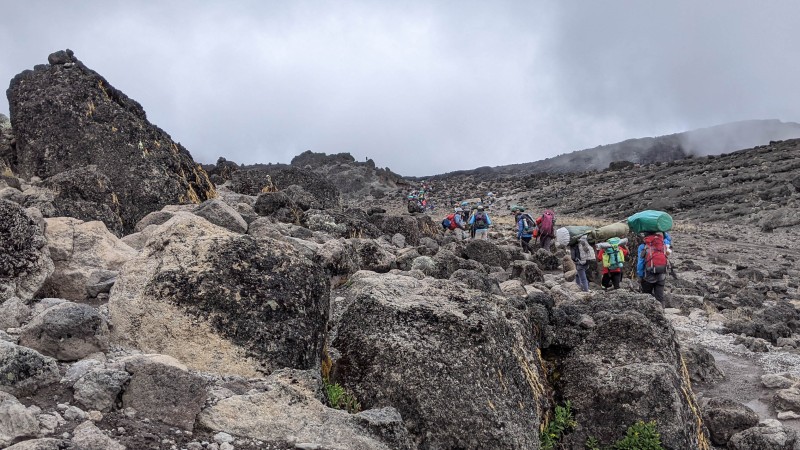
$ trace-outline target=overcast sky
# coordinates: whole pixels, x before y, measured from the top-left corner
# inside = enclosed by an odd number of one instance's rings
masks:
[[[7,83],[15,74],[47,61],[48,53],[70,47],[78,58],[144,107],[149,119],[187,147],[198,162],[214,162],[220,156],[241,163],[287,162],[304,150],[329,153],[350,152],[358,161],[367,158],[404,175],[425,175],[454,170],[532,161],[567,152],[637,137],[661,135],[738,120],[771,118],[800,122],[800,25],[800,0],[687,0],[659,2],[605,0],[501,1],[173,1],[74,1],[0,0],[0,82]],[[0,113],[8,114],[7,98],[0,95]]]

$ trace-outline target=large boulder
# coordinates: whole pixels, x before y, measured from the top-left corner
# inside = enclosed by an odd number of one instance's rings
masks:
[[[650,296],[619,291],[601,301],[565,300],[552,310],[552,323],[555,334],[551,348],[557,349],[556,370],[561,375],[554,387],[565,398],[573,403],[577,428],[565,437],[565,445],[569,448],[582,448],[588,437],[594,437],[602,443],[611,443],[621,438],[627,427],[639,421],[656,421],[665,449],[709,448],[708,438],[700,425],[699,409],[692,393],[689,377],[682,360],[674,329],[664,315],[662,306]]]
[[[47,65],[38,65],[32,70],[26,70],[13,78],[7,91],[11,119],[16,139],[13,170],[25,177],[37,176],[45,179],[73,169],[94,165],[98,174],[105,176],[111,186],[99,186],[88,198],[93,202],[110,200],[112,210],[118,205],[124,231],[130,233],[138,220],[148,213],[174,203],[198,203],[216,196],[215,189],[204,170],[194,162],[189,152],[162,130],[149,122],[141,105],[110,85],[107,80],[84,65],[68,50],[52,54]],[[90,186],[86,183],[80,183],[85,195]],[[107,224],[113,231],[115,224]]]
[[[196,416],[201,411],[206,399],[205,381],[201,378],[176,364],[165,363],[163,358],[143,356],[139,356],[126,361],[125,368],[131,375],[130,381],[122,397],[123,406],[135,409],[139,415],[160,421],[167,424],[189,430],[193,429]]]
[[[220,226],[237,233],[246,233],[248,227],[247,223],[237,211],[226,203],[217,199],[210,199],[202,203],[195,208],[193,212],[197,215],[204,218],[214,224]]]
[[[487,240],[470,240],[467,244],[464,250],[464,256],[469,259],[479,262],[487,266],[499,266],[505,269],[508,268],[510,262],[505,253],[495,244]]]
[[[384,234],[391,236],[399,233],[405,237],[405,241],[407,245],[415,246],[420,244],[420,240],[422,236],[418,219],[412,216],[407,215],[401,216],[377,214],[365,217]]]
[[[758,425],[759,419],[757,414],[750,408],[740,403],[730,399],[720,397],[716,397],[708,400],[703,406],[703,420],[708,429],[712,441],[714,445],[725,446],[733,435],[739,432]]]
[[[531,325],[525,315],[507,304],[505,298],[469,289],[460,283],[428,278],[421,280],[406,276],[361,271],[352,276],[346,289],[341,318],[335,326],[332,347],[341,355],[334,363],[332,378],[352,391],[365,408],[394,407],[398,409],[419,448],[485,448],[488,442],[497,448],[539,448],[539,427],[546,399],[544,375]]]
[[[124,387],[130,379],[130,374],[122,370],[107,368],[97,368],[87,372],[82,376],[73,384],[74,396],[75,400],[85,408],[103,412],[107,412],[115,407],[118,398]]]
[[[6,200],[0,200],[0,229],[5,230],[0,235],[0,301],[4,301],[16,296],[25,301],[32,299],[42,286],[47,278],[53,273],[54,266],[47,247],[47,242],[41,228],[34,219],[30,217],[20,205]]]
[[[27,395],[38,390],[43,387],[58,381],[60,377],[58,367],[55,359],[45,356],[34,350],[5,341],[0,339],[0,391],[4,391],[16,396]]]
[[[767,419],[755,426],[735,434],[729,439],[727,448],[731,450],[795,450],[797,447],[797,432],[793,429],[780,423],[778,420],[771,419]]]
[[[114,341],[151,353],[167,354],[198,370],[253,376],[285,367],[307,369],[315,366],[320,360],[328,311],[329,282],[322,267],[298,253],[291,245],[266,237],[256,238],[231,232],[193,214],[178,212],[174,217],[154,230],[141,255],[124,265],[109,299]]]
[[[23,327],[19,342],[24,346],[35,349],[45,355],[54,357],[61,361],[75,361],[96,352],[105,352],[108,348],[108,342],[109,330],[105,319],[100,315],[96,309],[88,305],[69,302],[64,302],[53,306],[36,316],[27,324]]]
[[[21,326],[25,322],[26,322],[31,313],[31,309],[23,301],[16,297],[13,297],[0,304],[0,330],[6,330],[9,328],[16,328]]]
[[[36,437],[40,431],[39,424],[35,416],[13,396],[7,393],[0,391],[0,445],[4,448],[16,442],[29,438]]]
[[[129,260],[137,255],[137,251],[109,232],[103,222],[95,221],[87,222],[67,217],[47,218],[46,236],[50,254],[55,266],[54,272],[47,280],[42,289],[42,295],[77,301],[85,301],[88,295],[87,288],[94,272],[101,271],[117,271]]]
[[[200,424],[213,431],[220,431],[270,442],[286,442],[292,448],[322,448],[334,450],[386,450],[390,449],[407,450],[414,448],[399,414],[392,408],[370,410],[355,414],[326,407],[318,399],[322,383],[317,372],[284,369],[276,372],[266,379],[264,391],[229,397],[204,410],[198,418]]]
[[[53,191],[53,210],[48,212],[49,217],[70,217],[86,221],[102,221],[109,230],[118,236],[122,236],[124,228],[121,213],[121,206],[112,188],[113,184],[107,175],[99,171],[97,165],[91,165],[84,167],[78,167],[61,172],[45,180],[43,185]]]

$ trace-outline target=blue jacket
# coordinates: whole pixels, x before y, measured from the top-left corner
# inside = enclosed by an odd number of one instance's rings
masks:
[[[517,224],[517,238],[532,238],[532,233],[524,233],[523,231],[525,227],[523,215],[520,215]]]
[[[636,270],[638,278],[644,278],[645,274],[645,244],[643,243],[638,246],[637,253],[637,266]],[[664,244],[668,246],[671,245],[671,237],[668,232],[664,232]]]
[[[485,217],[486,225],[487,227],[492,224],[491,220],[489,216],[486,212],[483,212],[483,213]],[[469,219],[469,225],[473,225],[475,221],[475,216],[477,215],[477,211],[476,213],[472,215]]]

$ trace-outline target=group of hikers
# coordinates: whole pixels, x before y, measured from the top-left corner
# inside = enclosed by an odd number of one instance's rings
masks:
[[[519,205],[511,205],[511,212],[514,216],[516,236],[523,253],[534,253],[534,242],[549,253],[557,233],[566,232],[567,236],[564,242],[558,241],[568,249],[570,258],[575,265],[575,282],[582,291],[589,292],[587,270],[591,261],[596,261],[601,275],[600,284],[604,290],[620,288],[625,263],[631,252],[627,249],[628,238],[621,237],[629,232],[628,225],[622,225],[624,231],[616,231],[611,238],[598,239],[604,233],[597,233],[607,227],[591,231],[592,227],[566,227],[556,230],[556,221],[554,211],[547,209],[536,220]],[[671,253],[672,238],[667,231],[673,224],[668,214],[658,211],[644,211],[628,218],[628,222],[641,241],[636,251],[636,273],[643,293],[650,294],[663,304],[666,276],[670,269],[668,257]],[[445,232],[451,232],[459,240],[467,238],[466,232],[473,239],[488,239],[488,231],[493,222],[482,203],[471,206],[465,201],[441,222]],[[668,225],[661,224],[653,225],[653,220],[668,220]],[[584,232],[575,234],[566,228],[580,228]]]

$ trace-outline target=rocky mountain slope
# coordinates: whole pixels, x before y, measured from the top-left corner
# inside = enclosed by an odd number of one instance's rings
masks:
[[[473,170],[453,172],[453,175],[466,175],[484,173],[491,173],[495,175],[516,176],[523,174],[550,173],[572,173],[606,169],[614,162],[628,162],[638,164],[648,164],[673,161],[698,156],[717,155],[766,144],[771,141],[800,138],[800,124],[792,122],[782,122],[778,120],[750,120],[719,125],[711,127],[663,136],[632,139],[613,144],[601,145],[591,149],[580,150],[533,162],[492,167],[484,167]]]
[[[54,169],[46,178],[19,172],[19,159],[9,158],[0,182],[0,356],[0,446],[11,449],[333,449],[546,448],[552,440],[561,448],[611,447],[630,434],[628,448],[641,448],[642,428],[652,426],[663,449],[793,449],[800,446],[800,353],[799,233],[795,230],[800,186],[796,173],[798,141],[785,141],[731,154],[576,174],[499,177],[486,173],[450,176],[432,182],[429,198],[441,206],[431,214],[405,214],[406,181],[347,155],[300,154],[291,164],[242,167],[222,159],[209,170],[207,198],[147,199],[116,194],[125,184],[100,185],[110,196],[90,195],[83,167],[62,167],[46,162],[55,147],[28,145],[25,157]],[[598,266],[590,264],[591,290],[583,293],[565,274],[569,265],[561,248],[521,252],[508,211],[510,204],[523,204],[532,211],[554,208],[559,225],[610,223],[642,208],[660,207],[676,216],[672,262],[679,277],[668,281],[665,305],[639,292],[627,277],[621,290],[605,292],[598,285]],[[487,241],[463,240],[461,234],[441,231],[442,205],[494,191],[489,213],[495,221]],[[17,128],[32,129],[35,115],[14,108],[9,126],[0,126],[4,158],[20,150]],[[140,175],[181,173],[176,160],[159,157],[132,162]],[[136,221],[115,229],[103,207],[142,214]],[[120,149],[82,155],[94,175]],[[65,119],[62,134],[68,138],[96,125]],[[72,70],[57,52],[41,73]],[[130,119],[120,111],[105,126],[119,129]],[[556,412],[570,404],[571,420]],[[80,217],[62,216],[62,211],[81,211]],[[144,180],[141,195],[156,186]],[[59,85],[65,99],[70,85]]]

